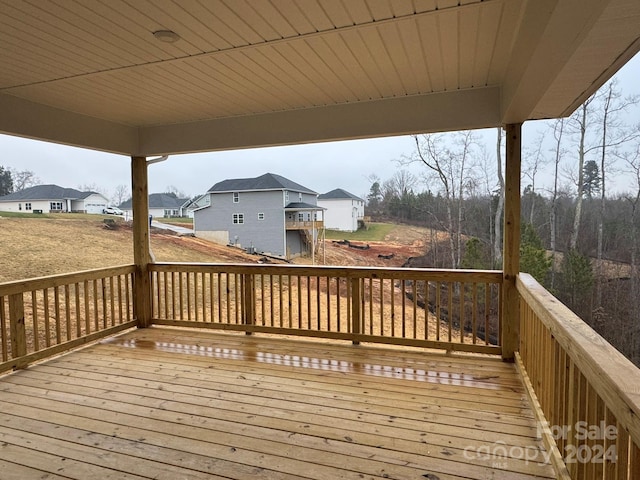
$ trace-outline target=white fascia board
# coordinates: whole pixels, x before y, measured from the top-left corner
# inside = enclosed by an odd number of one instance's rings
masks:
[[[140,155],[147,156],[171,153],[187,153],[248,148],[387,136],[495,127],[500,125],[500,89],[495,86],[448,92],[434,93],[270,113],[206,120],[199,122],[140,128]]]
[[[113,153],[127,155],[131,155],[138,150],[138,128],[124,125],[76,113],[33,102],[11,95],[0,93],[0,132],[11,135]]]

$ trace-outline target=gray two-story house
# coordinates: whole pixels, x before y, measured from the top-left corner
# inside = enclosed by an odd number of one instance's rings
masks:
[[[251,251],[289,258],[302,254],[310,253],[317,240],[322,224],[319,214],[323,209],[317,205],[317,193],[280,175],[268,173],[255,178],[231,179],[218,182],[208,190],[209,204],[194,211],[194,229],[196,236],[220,243],[236,245]]]

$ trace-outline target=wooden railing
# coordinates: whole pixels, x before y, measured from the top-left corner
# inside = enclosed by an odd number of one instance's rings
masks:
[[[539,410],[542,434],[548,449],[552,452],[559,478],[635,480],[640,478],[640,371],[585,323],[536,282],[530,275],[520,273],[517,284],[521,299],[520,351],[516,358],[526,384],[534,394],[532,398]]]
[[[319,229],[323,228],[323,220],[316,220],[314,221],[286,221],[285,226],[286,230],[291,230],[306,229],[310,230],[314,228]]]
[[[152,323],[156,324],[310,336],[350,340],[354,342],[375,342],[499,354],[501,288],[502,274],[494,271],[456,271],[405,269],[249,265],[157,263],[150,265],[152,280]]]
[[[19,368],[39,359],[70,349],[135,325],[132,304],[133,275],[134,267],[128,265],[0,284],[0,372],[13,368]]]

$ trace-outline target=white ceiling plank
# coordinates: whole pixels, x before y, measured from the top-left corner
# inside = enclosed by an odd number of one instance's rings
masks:
[[[415,93],[428,93],[432,92],[432,88],[431,81],[425,58],[425,54],[417,23],[413,18],[411,21],[405,21],[399,29],[400,34],[404,48],[410,60],[410,65],[412,73],[416,80],[416,89]]]
[[[333,30],[335,27],[320,3],[316,0],[298,0],[297,4],[299,5],[301,10],[307,19],[313,26],[316,32],[320,32]]]
[[[388,52],[387,46],[381,37],[379,27],[374,28],[368,28],[361,31],[362,38],[369,52],[369,56],[374,59],[378,68],[379,74],[381,78],[380,83],[384,82],[388,87],[388,92],[385,96],[392,95],[390,96],[404,95],[405,90]]]
[[[445,87],[444,67],[443,66],[444,61],[440,44],[441,39],[436,15],[426,15],[418,18],[418,24],[423,51],[424,59],[429,75],[432,91],[444,91]]]
[[[512,56],[517,33],[521,27],[526,2],[522,0],[510,0],[505,2],[500,2],[501,11],[498,28],[496,32],[496,39],[494,48],[492,54],[488,78],[486,83],[492,85],[501,83],[507,70],[511,56]]]
[[[311,88],[316,91],[315,98],[315,104],[320,105],[325,105],[334,101],[330,93],[330,88],[327,81],[315,70],[312,67],[306,58],[291,44],[280,44],[273,47],[283,59],[293,67],[296,71],[296,76],[300,78],[302,82],[306,81]]]
[[[444,88],[447,91],[456,90],[460,88],[459,77],[459,61],[460,55],[459,32],[458,13],[454,10],[447,10],[438,15],[437,20],[437,26],[440,39],[439,40],[443,68]]]
[[[437,0],[414,0],[413,2],[415,10],[419,13],[424,12],[429,12],[437,10]]]
[[[398,95],[411,95],[419,92],[419,88],[417,79],[411,65],[413,61],[413,52],[407,50],[407,47],[401,39],[400,30],[404,29],[407,22],[402,22],[402,25],[388,23],[381,25],[377,29],[384,39],[384,43],[389,58],[393,65],[393,69],[397,74],[402,88],[395,93]]]
[[[412,0],[391,0],[390,5],[393,17],[399,17],[408,16],[414,14],[415,12]]]
[[[317,75],[327,86],[327,91],[330,95],[331,103],[342,103],[348,101],[349,97],[349,92],[345,92],[345,88],[337,77],[336,72],[332,72],[318,53],[314,45],[317,47],[319,39],[309,39],[312,41],[302,40],[292,42],[291,45],[303,62],[303,68],[308,68],[312,75]]]
[[[356,24],[360,24],[371,23],[374,19],[370,10],[370,9],[365,0],[347,0],[343,2],[344,8],[348,13],[350,19],[352,23]]]
[[[317,30],[304,11],[304,7],[297,0],[274,0],[272,5],[268,2],[255,2],[256,7],[275,9],[274,11],[280,16],[282,25],[279,30],[282,37],[291,37],[297,35],[302,35],[316,32]]]
[[[459,52],[459,59],[458,63],[459,71],[459,77],[458,88],[469,88],[473,87],[473,80],[474,72],[477,67],[476,62],[478,55],[478,50],[483,51],[492,50],[493,43],[487,44],[479,44],[479,8],[468,9],[461,9],[458,13],[458,20],[459,28],[458,32]]]
[[[474,68],[471,83],[472,87],[484,86],[489,85],[489,78],[492,58],[496,49],[497,34],[502,14],[502,4],[496,2],[479,8],[478,17],[478,26],[477,43],[474,55]]]
[[[378,99],[392,95],[392,88],[383,76],[377,63],[361,34],[361,32],[352,30],[351,31],[343,32],[341,36],[357,61],[369,81],[365,82],[373,87],[370,91],[370,99]]]
[[[324,37],[325,41],[337,57],[337,52],[341,52],[339,56],[347,83],[354,85],[357,89],[357,93],[354,93],[356,100],[367,100],[380,97],[379,93],[371,78],[370,72],[365,71],[361,59],[357,54],[355,54],[348,36],[336,34],[337,35],[328,35]]]
[[[354,24],[353,20],[350,17],[343,0],[321,0],[322,7],[328,17],[335,28],[339,28],[349,26]]]

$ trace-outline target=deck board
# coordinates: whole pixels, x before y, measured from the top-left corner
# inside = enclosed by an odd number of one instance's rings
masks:
[[[156,327],[134,331],[0,378],[0,466],[17,478],[120,478],[197,479],[201,478],[328,479],[396,478],[401,479],[520,479],[555,478],[549,463],[541,463],[543,450],[523,387],[514,367],[488,356],[448,355],[401,348],[375,347]],[[502,448],[513,457],[489,458],[481,453]],[[523,455],[538,456],[528,462]]]

